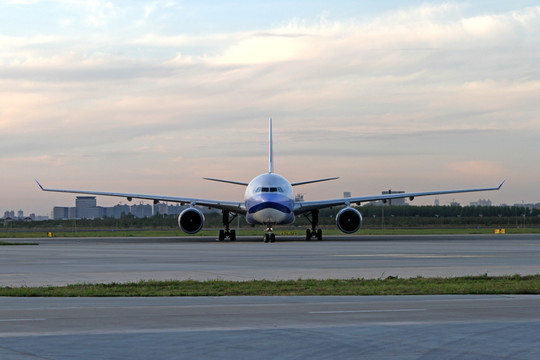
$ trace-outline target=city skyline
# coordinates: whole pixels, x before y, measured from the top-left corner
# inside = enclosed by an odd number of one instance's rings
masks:
[[[4,210],[2,219],[9,218],[23,220],[21,219],[32,218],[32,220],[48,220],[44,218],[55,219],[54,212],[61,209],[67,214],[71,214],[65,218],[78,218],[75,212],[77,205],[78,198],[86,198],[93,199],[95,207],[103,209],[111,209],[119,207],[129,208],[136,207],[148,207],[152,209],[152,216],[156,210],[162,214],[179,214],[181,209],[187,208],[184,206],[169,202],[162,202],[154,204],[150,201],[141,200],[128,202],[118,201],[115,205],[105,206],[96,203],[100,199],[105,199],[104,197],[94,196],[74,196],[73,201],[73,206],[57,205],[53,205],[48,214],[37,214],[33,213],[27,214],[23,209],[15,210]],[[450,199],[442,203],[440,202],[440,198],[435,196],[433,203],[427,205],[438,206],[507,206],[535,208],[540,208],[540,203],[525,202],[509,204],[504,203],[498,204],[493,204],[489,198],[481,197],[464,205],[454,199]],[[406,199],[398,199],[400,200],[396,205],[394,200],[392,204],[398,206],[412,206],[419,205],[413,201],[411,202]],[[383,205],[382,201],[375,201],[373,202],[367,202],[361,205]],[[150,216],[146,208],[146,216]],[[111,217],[107,212],[105,216]],[[169,209],[175,210],[169,213]],[[387,193],[387,190],[380,193]],[[297,201],[304,201],[303,197],[302,199]],[[129,213],[134,213],[131,209]],[[116,214],[112,217],[117,217]]]
[[[49,204],[69,202],[69,195],[41,193],[33,178],[50,187],[127,192],[235,200],[242,200],[244,188],[202,181],[203,176],[246,181],[266,170],[267,118],[274,118],[275,171],[293,181],[339,175],[337,182],[308,185],[298,191],[313,200],[341,196],[344,188],[356,195],[378,194],[383,189],[431,190],[495,186],[508,177],[503,189],[489,196],[494,203],[540,203],[537,140],[540,136],[540,73],[537,68],[540,51],[540,7],[533,1],[494,2],[490,1],[389,1],[381,2],[359,1],[237,2],[231,3],[166,1],[140,2],[11,0],[0,4],[0,168],[0,207],[42,214],[50,211]],[[468,203],[486,195],[466,194],[440,198],[441,202]],[[414,204],[433,204],[434,198],[416,199]],[[106,207],[116,200],[99,199]]]

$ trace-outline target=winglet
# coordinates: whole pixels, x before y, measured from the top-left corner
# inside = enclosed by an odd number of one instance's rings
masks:
[[[270,118],[269,121],[269,173],[273,173],[274,172],[273,157],[273,146],[272,127],[272,118]]]
[[[37,179],[34,179],[38,185],[41,189],[42,190],[44,190],[43,186],[41,185]]]
[[[506,177],[500,184],[497,189],[498,191],[500,189],[505,182],[506,181]]]

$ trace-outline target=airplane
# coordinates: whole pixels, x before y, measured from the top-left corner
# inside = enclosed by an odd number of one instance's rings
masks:
[[[236,231],[230,228],[231,222],[238,216],[245,216],[247,223],[253,226],[258,225],[266,225],[266,231],[263,242],[275,242],[276,238],[273,230],[276,225],[285,225],[292,224],[298,216],[303,215],[310,221],[311,228],[306,229],[306,240],[323,240],[322,231],[319,227],[319,210],[326,208],[345,206],[338,213],[336,217],[336,225],[343,233],[350,234],[357,232],[362,227],[362,216],[360,212],[350,205],[380,200],[385,202],[400,198],[407,198],[412,201],[415,197],[435,195],[500,190],[506,179],[497,187],[421,192],[401,193],[342,198],[323,200],[295,202],[295,194],[292,187],[338,179],[338,177],[325,178],[291,183],[284,177],[274,172],[273,140],[272,133],[272,118],[269,122],[269,139],[268,172],[259,175],[249,182],[244,182],[206,177],[202,179],[246,187],[244,201],[224,201],[196,198],[111,192],[44,188],[36,178],[35,180],[42,191],[119,197],[123,197],[130,201],[134,199],[152,200],[156,204],[160,202],[171,202],[190,205],[178,216],[178,225],[186,234],[195,234],[203,228],[205,220],[204,214],[195,206],[217,209],[222,212],[223,229],[219,231],[218,241],[228,239],[232,241],[236,240]]]

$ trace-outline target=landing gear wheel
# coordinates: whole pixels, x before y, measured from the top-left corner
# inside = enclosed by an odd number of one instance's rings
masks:
[[[271,233],[273,234],[270,234],[270,242],[273,243],[274,243],[276,239],[275,234]]]
[[[307,229],[306,232],[306,241],[310,241],[312,238],[316,238],[318,240],[322,240],[322,230],[317,228],[319,220],[319,212],[318,210],[314,210],[309,213],[304,214],[304,215],[310,223],[311,225],[311,229]],[[307,214],[311,214],[311,218],[309,215]]]
[[[270,234],[265,234],[264,239],[264,243],[266,243],[270,242]]]
[[[238,216],[234,212],[232,216],[230,216],[230,211],[226,210],[222,210],[222,219],[223,225],[225,229],[220,230],[219,233],[219,241],[223,241],[227,238],[231,241],[235,241],[236,239],[236,231],[234,230],[230,230],[230,225],[233,220]]]

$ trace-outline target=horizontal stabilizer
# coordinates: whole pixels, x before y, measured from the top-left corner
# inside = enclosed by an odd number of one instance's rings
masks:
[[[245,182],[241,182],[235,181],[227,180],[212,178],[203,177],[203,179],[212,181],[228,183],[237,185],[248,186],[249,184]]]

